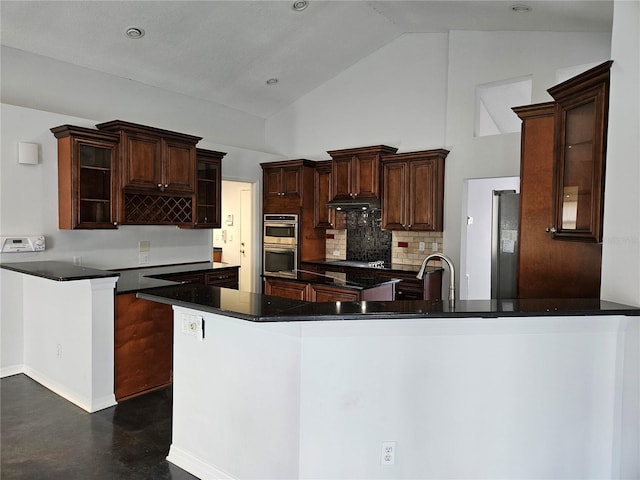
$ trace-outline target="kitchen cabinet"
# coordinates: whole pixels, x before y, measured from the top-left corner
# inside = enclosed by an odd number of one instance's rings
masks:
[[[221,228],[221,164],[222,158],[227,154],[220,152],[201,149],[196,149],[196,192],[195,215],[195,228]]]
[[[297,279],[289,279],[266,277],[264,279],[264,294],[269,295],[298,300],[312,302],[335,302],[339,301],[348,302],[365,300],[370,301],[380,300],[381,301],[393,301],[395,292],[395,283],[387,283],[360,289],[347,288]]]
[[[63,125],[51,129],[58,142],[58,223],[60,229],[108,229],[117,228],[118,184],[118,145],[119,139],[117,135],[88,128]]]
[[[168,386],[172,383],[173,313],[172,306],[137,298],[135,293],[116,295],[115,302],[114,346],[114,376],[116,401],[120,401]]]
[[[263,175],[263,214],[298,214],[298,263],[303,260],[319,258],[324,258],[326,234],[324,230],[315,226],[314,204],[315,206],[314,182],[315,162],[303,159],[262,163]]]
[[[122,169],[122,188],[138,188],[153,191],[187,193],[193,193],[195,189],[195,160],[196,150],[195,146],[201,138],[176,132],[116,120],[96,125],[97,129],[118,133],[120,138]]]
[[[221,269],[217,269],[212,272],[207,272],[205,275],[205,281],[206,285],[235,289],[239,289],[239,276],[238,267],[231,267],[233,268]]]
[[[238,289],[239,281],[239,267],[235,266],[223,267],[212,270],[185,272],[181,272],[159,275],[154,278],[185,283],[197,283],[214,286],[227,288]]]
[[[442,149],[386,155],[381,158],[383,183],[382,202],[382,221],[381,228],[385,230],[437,231],[442,231],[443,225],[444,183],[444,164],[448,151]]]
[[[261,165],[263,169],[263,206],[266,213],[298,213],[302,205],[302,196],[305,191],[305,168],[313,169],[314,164],[308,160],[288,160],[288,161],[264,163]],[[311,185],[306,193],[310,196],[312,187]],[[313,170],[309,170],[308,175],[312,175]]]
[[[269,295],[297,300],[306,301],[308,297],[308,292],[309,288],[308,284],[295,281],[271,278],[264,278],[264,294]]]
[[[99,130],[117,133],[120,137],[119,149],[120,157],[120,222],[124,224],[144,224],[190,226],[194,224],[194,213],[196,173],[196,143],[202,138],[151,127],[116,120],[96,125]]]
[[[554,200],[554,135],[555,123],[554,118],[555,106],[553,102],[513,108],[514,112],[522,119],[520,174],[520,221],[518,235],[518,298],[598,298],[600,294],[601,245],[597,243],[558,241],[548,234],[549,223],[553,216]]]
[[[554,183],[553,224],[549,229],[554,238],[561,239],[595,242],[602,242],[602,223],[604,207],[605,166],[609,88],[609,73],[612,61],[608,61],[547,90],[555,100],[554,115],[555,126],[554,147]]]
[[[334,302],[338,301],[345,302],[359,301],[361,292],[340,288],[328,286],[310,284],[308,292],[308,300],[312,302]]]
[[[327,152],[332,158],[332,176],[333,196],[332,200],[341,201],[361,200],[366,201],[379,201],[380,195],[380,159],[381,155],[396,153],[397,149],[381,145],[377,146],[329,151]]]
[[[314,174],[314,227],[328,229],[346,229],[346,212],[333,209],[327,207],[327,203],[333,198],[333,189],[332,160],[316,162]]]

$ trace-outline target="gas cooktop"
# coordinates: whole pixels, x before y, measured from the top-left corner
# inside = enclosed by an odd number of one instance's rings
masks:
[[[385,268],[385,262],[381,260],[368,262],[368,261],[344,260],[340,260],[331,262],[332,264],[346,266],[356,267],[379,268]]]

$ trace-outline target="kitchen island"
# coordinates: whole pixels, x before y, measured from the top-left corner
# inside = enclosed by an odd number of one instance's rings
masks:
[[[310,303],[198,285],[179,285],[141,291],[139,297],[174,306],[174,362],[173,437],[168,459],[201,478],[274,479],[415,478],[615,478],[621,464],[637,463],[640,374],[640,309],[594,299],[459,301],[344,302]],[[383,464],[382,442],[394,442],[394,464]]]
[[[141,289],[166,285],[175,285],[183,281],[182,275],[199,276],[209,281],[226,283],[233,279],[237,282],[237,266],[219,263],[204,262],[115,270],[102,270],[60,261],[31,261],[0,264],[0,268],[6,270],[16,296],[16,307],[13,314],[20,318],[21,331],[14,337],[23,343],[24,353],[21,363],[3,371],[3,376],[19,373],[24,373],[56,393],[89,412],[93,412],[114,405],[118,400],[167,385],[171,382],[173,328],[172,307],[136,298],[135,293]]]

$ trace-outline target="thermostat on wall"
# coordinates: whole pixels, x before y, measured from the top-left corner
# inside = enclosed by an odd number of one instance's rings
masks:
[[[2,236],[0,239],[0,247],[1,245],[0,253],[25,252],[36,252],[45,250],[45,236]]]

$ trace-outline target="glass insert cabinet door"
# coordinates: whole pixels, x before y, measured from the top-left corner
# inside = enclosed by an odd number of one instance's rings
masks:
[[[594,242],[602,242],[602,219],[604,208],[605,165],[609,86],[609,70],[612,62],[608,61],[548,90],[555,100],[554,165],[554,207],[551,231],[555,239],[561,239]]]
[[[58,140],[58,221],[60,229],[112,229],[118,227],[118,199],[117,195],[118,151],[119,139],[118,135],[93,129],[68,125],[61,125],[50,130]]]

